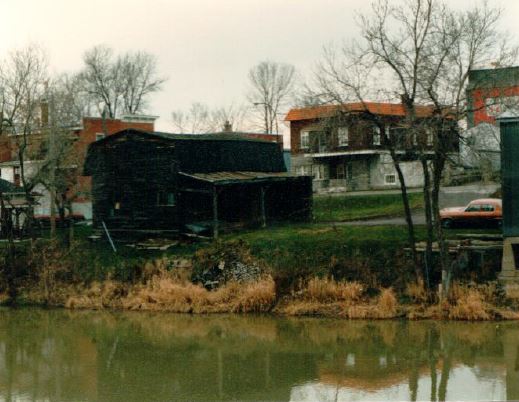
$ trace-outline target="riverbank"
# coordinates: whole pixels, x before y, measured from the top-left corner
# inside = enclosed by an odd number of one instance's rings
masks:
[[[448,298],[440,301],[435,291],[426,292],[425,287],[416,285],[412,280],[402,281],[394,280],[395,286],[380,286],[380,275],[366,275],[367,281],[346,279],[332,279],[331,275],[320,276],[303,269],[292,273],[274,268],[254,254],[248,243],[233,241],[213,244],[197,251],[191,259],[166,257],[145,261],[131,279],[119,280],[108,274],[104,279],[90,281],[72,280],[66,257],[49,254],[38,261],[48,261],[32,280],[27,280],[20,288],[19,299],[20,303],[79,309],[103,309],[170,312],[196,314],[227,313],[265,313],[287,316],[311,316],[353,319],[385,319],[404,318],[412,320],[425,319],[482,321],[487,320],[519,319],[519,294],[506,294],[495,281],[483,283],[465,282],[454,283]],[[367,265],[363,271],[368,273],[374,269]],[[407,265],[402,263],[402,273]]]
[[[381,319],[387,318],[483,320],[519,318],[519,295],[508,297],[495,282],[501,256],[486,256],[484,264],[477,265],[479,257],[454,273],[457,281],[448,299],[439,302],[437,290],[440,274],[436,268],[424,273],[430,292],[414,284],[414,269],[403,250],[408,242],[405,228],[385,226],[373,227],[349,227],[319,224],[300,224],[279,226],[224,235],[219,242],[179,242],[169,250],[141,250],[119,243],[115,254],[106,242],[88,243],[88,230],[76,231],[76,240],[68,246],[62,242],[43,239],[31,245],[17,245],[15,280],[18,292],[17,301],[21,304],[32,304],[81,309],[109,309],[201,313],[267,313],[292,316],[312,316]],[[417,227],[417,240],[422,240],[425,235],[423,228]],[[464,231],[450,231],[448,235],[455,237]]]
[[[365,286],[357,282],[339,282],[329,279],[313,278],[289,294],[280,294],[276,288],[276,283],[271,276],[264,276],[252,282],[246,283],[231,282],[211,291],[167,271],[162,271],[155,274],[144,283],[131,284],[109,280],[88,285],[56,283],[52,289],[40,285],[24,289],[21,300],[25,303],[72,309],[105,309],[143,311],[154,311],[195,314],[230,313],[268,313],[285,316],[309,316],[350,319],[385,319],[404,318],[412,320],[424,319],[482,321],[487,320],[519,320],[519,298],[509,298],[498,294],[497,284],[475,285],[455,284],[449,298],[440,303],[437,299],[431,302],[422,288],[411,284],[404,293],[398,294],[391,288],[371,289],[369,295]]]

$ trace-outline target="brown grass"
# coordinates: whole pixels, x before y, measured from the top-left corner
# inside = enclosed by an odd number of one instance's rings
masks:
[[[427,293],[424,286],[423,282],[418,283],[414,282],[410,282],[406,287],[405,294],[410,298],[412,302],[418,304],[422,304],[427,302]]]
[[[448,314],[449,319],[476,321],[474,320],[488,320],[492,318],[492,316],[489,312],[489,308],[488,304],[485,300],[485,295],[477,289],[471,289],[458,286],[455,296],[456,300],[454,305],[450,307]]]
[[[377,309],[380,316],[376,318],[392,318],[396,316],[399,303],[398,302],[394,291],[390,288],[387,289],[382,289],[381,293],[378,298],[377,305]]]
[[[357,282],[338,282],[329,278],[312,278],[305,286],[301,286],[300,291],[286,299],[277,306],[275,311],[284,315],[299,316],[328,316],[355,319],[371,319],[392,318],[397,315],[399,303],[392,289],[383,289],[379,297],[374,299],[364,298],[364,286]]]
[[[78,295],[67,299],[65,306],[69,308],[120,308],[130,310],[157,311],[166,311],[184,313],[212,313],[237,312],[241,313],[256,312],[266,312],[270,310],[275,300],[274,283],[271,277],[266,277],[254,283],[242,284],[232,282],[214,291],[209,291],[202,287],[180,279],[166,272],[154,276],[144,285],[136,285],[132,286],[108,281],[102,284],[95,283]]]
[[[336,282],[335,280],[327,278],[312,278],[308,283],[304,291],[305,298],[311,301],[325,303],[343,302],[350,303],[358,301],[362,296],[364,290],[362,285],[357,282]]]

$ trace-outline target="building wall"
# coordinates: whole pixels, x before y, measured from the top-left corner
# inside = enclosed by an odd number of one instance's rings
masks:
[[[519,96],[519,85],[507,88],[478,88],[469,92],[469,100],[473,111],[469,117],[469,127],[473,127],[483,123],[495,124],[495,117],[504,111],[500,103],[511,103],[508,105],[514,108],[519,107],[519,98],[514,98]],[[487,102],[491,103],[492,106],[487,107]]]
[[[97,140],[97,136],[105,132],[109,136],[125,129],[132,128],[148,131],[154,131],[154,121],[145,122],[133,121],[127,121],[123,119],[107,119],[103,122],[101,118],[84,117],[82,123],[82,127],[71,131],[71,135],[77,139],[72,148],[71,163],[76,164],[77,184],[69,190],[69,195],[72,200],[72,212],[83,214],[88,220],[92,217],[91,194],[91,177],[82,176],[82,168],[86,154],[89,145]],[[17,137],[5,137],[6,139],[0,142],[0,162],[8,162],[12,161],[14,166],[5,166],[0,169],[0,178],[15,183],[14,171],[18,164],[15,150]],[[34,189],[42,195],[35,209],[35,215],[50,215],[50,197],[48,192],[43,186],[39,185]],[[38,170],[38,163],[27,159],[24,165],[26,178],[34,176]],[[45,139],[39,132],[29,136],[30,145],[34,148],[39,147]]]
[[[390,154],[381,154],[373,158],[370,167],[370,187],[373,189],[400,189],[400,182]],[[421,162],[417,161],[401,162],[400,164],[406,183],[406,187],[419,187],[423,186],[423,170]],[[393,184],[388,183],[388,176],[394,176],[395,180]]]

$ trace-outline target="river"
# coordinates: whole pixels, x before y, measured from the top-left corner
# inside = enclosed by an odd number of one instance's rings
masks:
[[[519,400],[519,323],[483,323],[380,321],[343,321],[324,319],[277,318],[268,316],[192,316],[188,315],[30,309],[0,309],[0,399],[16,401],[126,401],[209,400],[342,401],[391,400]]]

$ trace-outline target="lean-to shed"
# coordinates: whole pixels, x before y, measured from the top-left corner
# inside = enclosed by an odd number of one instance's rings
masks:
[[[92,177],[93,224],[98,227],[104,222],[111,231],[146,231],[175,232],[190,227],[210,227],[216,237],[220,228],[230,225],[266,224],[270,221],[308,219],[311,214],[311,178],[306,176],[296,176],[286,172],[282,152],[277,143],[225,134],[196,135],[174,134],[127,129],[89,145],[83,173]]]

